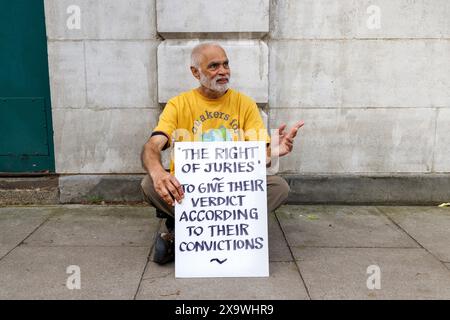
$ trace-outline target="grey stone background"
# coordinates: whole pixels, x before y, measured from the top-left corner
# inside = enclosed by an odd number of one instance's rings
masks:
[[[227,48],[232,68],[232,86],[254,98],[269,113],[269,125],[273,129],[283,123],[293,124],[296,119],[304,119],[306,124],[295,144],[293,154],[280,160],[281,174],[320,176],[359,175],[363,176],[432,177],[436,174],[448,176],[450,164],[450,2],[446,0],[255,0],[248,1],[232,0],[213,1],[201,0],[45,0],[54,129],[56,171],[60,174],[89,176],[107,174],[143,174],[139,158],[142,147],[156,123],[163,104],[168,98],[197,85],[189,72],[189,49],[202,38],[218,40]],[[66,11],[71,4],[81,8],[81,29],[69,30],[66,24],[71,15]],[[366,11],[372,4],[380,8],[380,29],[370,29],[367,24],[373,13]]]

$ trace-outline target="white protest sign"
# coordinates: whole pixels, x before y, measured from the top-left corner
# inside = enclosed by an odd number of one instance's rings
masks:
[[[175,277],[260,277],[269,276],[267,216],[266,172],[266,146],[264,141],[256,141],[248,142],[241,141],[237,142],[175,142],[175,176],[185,189],[185,197],[181,204],[176,203],[175,210]]]

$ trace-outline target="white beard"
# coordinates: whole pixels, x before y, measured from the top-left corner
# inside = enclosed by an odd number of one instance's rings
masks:
[[[229,81],[229,77],[228,76],[224,77],[222,77],[218,75],[212,79],[210,81],[200,70],[200,81],[199,79],[200,84],[213,91],[215,91],[220,93],[224,93],[228,88],[228,86],[229,82],[226,83],[222,84],[216,82],[220,78],[225,78]]]

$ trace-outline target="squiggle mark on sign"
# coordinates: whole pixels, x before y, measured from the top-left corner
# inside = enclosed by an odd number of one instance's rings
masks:
[[[223,264],[226,260],[227,262],[227,258],[223,260],[219,260],[218,258],[213,258],[215,259],[211,259],[210,262],[216,261],[217,262],[220,264]]]

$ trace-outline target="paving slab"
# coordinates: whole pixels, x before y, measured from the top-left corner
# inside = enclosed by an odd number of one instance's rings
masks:
[[[424,247],[436,256],[440,261],[450,262],[450,208],[428,207],[407,207],[379,206],[379,210],[386,214],[410,235]]]
[[[283,233],[280,227],[277,219],[275,214],[271,213],[268,217],[268,232],[269,254],[269,260],[274,262],[277,261],[279,262],[284,261],[294,261],[290,251]]]
[[[13,246],[9,245],[10,246],[6,245],[0,245],[0,259],[5,255],[13,248],[14,248]]]
[[[50,216],[54,213],[53,208],[39,207],[17,207],[4,207],[0,208],[0,258],[5,254],[16,246],[21,242]]]
[[[0,299],[133,299],[146,264],[149,248],[124,247],[36,247],[20,246],[0,261]],[[80,266],[80,289],[69,290],[66,285],[69,277],[74,276],[73,270],[67,273],[67,268],[72,265]]]
[[[440,262],[425,250],[421,248],[293,248],[294,254],[312,299],[450,299],[450,271]],[[375,276],[373,269],[368,271],[368,266],[378,266],[380,274],[380,289],[368,289],[367,282],[374,284],[368,279]]]
[[[23,243],[32,246],[150,246],[155,233],[158,227],[159,222],[154,213],[154,209],[150,207],[104,206],[79,206],[73,205],[61,207],[58,215],[52,217],[28,239]]]
[[[419,247],[414,241],[374,207],[363,206],[282,206],[276,213],[289,245],[294,246],[306,247],[310,246],[315,247]]]
[[[308,299],[307,293],[294,262],[271,262],[269,267],[270,271],[270,277],[265,278],[175,278],[174,263],[162,266],[149,262],[141,284],[137,299],[172,299],[176,300],[183,299],[209,299],[213,300],[228,299],[236,300],[245,299]]]

